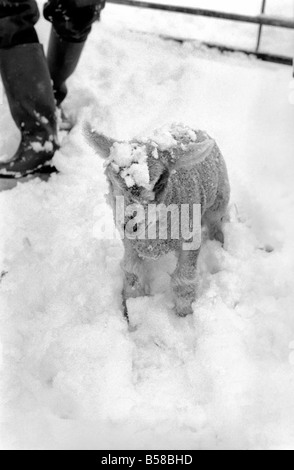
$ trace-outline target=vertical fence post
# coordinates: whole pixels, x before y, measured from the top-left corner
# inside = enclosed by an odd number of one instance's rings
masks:
[[[256,52],[259,52],[261,41],[263,25],[261,23],[259,27],[258,34],[257,43]],[[266,8],[266,0],[262,0],[261,12],[262,16],[265,12]]]

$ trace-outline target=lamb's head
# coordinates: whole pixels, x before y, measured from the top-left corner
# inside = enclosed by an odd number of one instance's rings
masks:
[[[126,142],[116,141],[92,130],[90,125],[85,125],[85,132],[88,142],[106,162],[106,174],[110,182],[113,195],[123,195],[130,204],[140,204],[145,206],[151,203],[159,204],[163,202],[167,190],[171,175],[182,168],[190,168],[205,158],[215,143],[208,136],[200,131],[197,133],[184,125],[174,125],[157,130],[150,138]]]
[[[116,195],[123,195],[129,204],[134,204],[147,205],[151,203],[157,203],[161,202],[168,184],[171,169],[167,152],[163,155],[157,149],[156,145],[149,142],[145,142],[137,140],[126,142],[116,141],[94,131],[87,129],[85,132],[89,143],[106,162],[106,175],[111,185],[112,193]]]

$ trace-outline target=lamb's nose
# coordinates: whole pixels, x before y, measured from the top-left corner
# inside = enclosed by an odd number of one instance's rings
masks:
[[[134,233],[137,233],[138,231],[138,224],[137,224],[132,228],[132,232]],[[128,230],[127,229],[127,222],[124,226],[124,231]],[[130,231],[129,229],[128,231]]]
[[[133,217],[130,217],[128,221],[124,224],[124,230],[126,231],[128,227],[127,227],[129,222],[135,218],[135,216],[131,216]],[[132,232],[135,233],[139,232],[138,231],[138,224],[135,224],[132,228]],[[128,231],[130,232],[130,226]]]

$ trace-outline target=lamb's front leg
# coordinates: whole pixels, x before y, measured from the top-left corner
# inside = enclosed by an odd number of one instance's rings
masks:
[[[143,260],[141,259],[133,248],[129,240],[125,240],[125,252],[123,260],[121,266],[123,270],[124,274],[123,300],[123,304],[125,312],[126,317],[128,316],[127,311],[127,300],[130,298],[135,298],[140,297],[145,295],[144,279],[143,270]]]
[[[178,315],[183,317],[193,313],[192,304],[196,300],[197,288],[197,283],[198,279],[197,274],[197,263],[200,251],[200,250],[185,251],[181,249],[179,256],[177,267],[172,276],[172,285],[174,296],[175,306],[175,310]]]

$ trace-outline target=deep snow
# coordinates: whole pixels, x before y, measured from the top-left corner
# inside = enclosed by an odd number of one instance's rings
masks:
[[[4,272],[0,287],[1,343],[1,443],[3,448],[96,449],[100,448],[245,449],[294,448],[294,326],[293,191],[294,107],[289,103],[291,69],[199,50],[191,44],[183,46],[128,31],[108,22],[95,26],[78,71],[70,83],[71,92],[66,103],[66,110],[79,121],[54,160],[61,172],[47,183],[36,180],[0,194],[0,272]],[[168,282],[173,260],[169,258],[149,267],[154,276],[153,297],[130,301],[130,330],[122,317],[121,302],[122,275],[119,266],[122,255],[121,241],[100,240],[101,225],[113,216],[105,200],[107,189],[102,162],[86,144],[81,131],[85,118],[104,132],[122,140],[149,133],[167,122],[180,121],[192,127],[205,129],[216,139],[226,158],[233,190],[230,211],[231,221],[226,224],[226,249],[215,242],[206,242],[200,258],[201,292],[193,318],[177,319],[171,311]],[[1,143],[0,154],[11,152],[18,138],[5,101],[0,118]],[[41,25],[43,38],[48,29]]]

